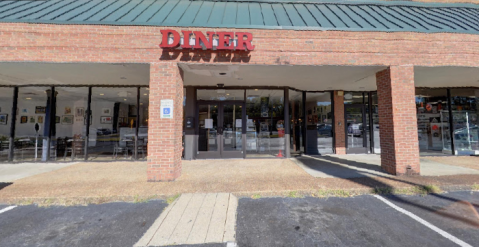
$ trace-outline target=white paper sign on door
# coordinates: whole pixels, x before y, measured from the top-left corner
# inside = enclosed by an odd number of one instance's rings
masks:
[[[205,119],[205,129],[212,129],[213,127],[213,119]]]
[[[160,117],[163,118],[172,119],[173,117],[173,100],[169,99],[165,100],[161,100],[161,104],[160,109],[161,112]]]

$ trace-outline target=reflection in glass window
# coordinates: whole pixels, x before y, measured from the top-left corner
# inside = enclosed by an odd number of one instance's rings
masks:
[[[449,121],[447,98],[447,89],[434,89],[416,88],[416,95],[415,97],[417,112],[418,132],[419,146],[421,152],[430,152],[446,150],[451,150],[451,141],[448,121]]]
[[[285,143],[284,138],[284,90],[261,90],[255,89],[246,91],[246,124],[247,128],[246,153],[246,157],[280,157],[284,156]]]
[[[479,112],[478,113],[479,105],[479,89],[451,89],[451,108],[453,115],[453,133],[455,150],[457,155],[464,155],[479,154],[479,118],[478,120]]]
[[[323,93],[306,93],[306,100],[305,104],[306,108],[306,146],[307,148],[306,153],[311,154],[320,154],[333,153],[333,115],[331,107],[331,92],[325,92]]]

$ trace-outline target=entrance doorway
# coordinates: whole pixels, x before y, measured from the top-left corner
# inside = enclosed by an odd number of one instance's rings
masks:
[[[244,143],[246,132],[244,120],[246,114],[244,105],[244,101],[203,101],[198,103],[198,110],[197,114],[198,118],[198,146],[197,159],[226,158],[244,158]]]
[[[366,110],[364,104],[351,104],[349,105],[345,105],[345,121],[346,141],[347,153],[350,154],[368,153],[368,135],[367,131],[369,127],[366,123]]]

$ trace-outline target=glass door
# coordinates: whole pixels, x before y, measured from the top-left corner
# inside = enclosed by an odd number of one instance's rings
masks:
[[[243,158],[243,122],[242,124],[243,118],[242,119],[243,111],[243,103],[230,103],[224,102],[221,107],[222,113],[222,127],[220,135],[221,137],[221,158]]]
[[[361,153],[368,153],[367,140],[367,128],[366,120],[365,109],[364,105],[360,104],[354,104],[350,105],[345,105],[345,120],[346,140],[347,152],[348,154]]]
[[[197,158],[201,159],[210,158],[221,158],[220,152],[219,137],[218,133],[220,116],[220,110],[219,112],[220,104],[213,102],[211,103],[204,103],[198,104],[198,145]]]
[[[231,101],[229,102],[204,102],[198,103],[198,149],[196,158],[201,159],[228,158],[244,158],[243,142],[245,133],[244,134],[243,128],[244,102],[237,102]]]

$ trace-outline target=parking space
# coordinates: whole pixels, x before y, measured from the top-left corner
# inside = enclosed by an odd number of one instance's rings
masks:
[[[424,197],[408,196],[394,196],[386,197],[389,201],[402,208],[418,216],[426,221],[465,242],[473,245],[479,243],[479,192],[456,192],[437,195],[431,194]]]
[[[450,246],[454,244],[451,240],[382,202],[373,196],[361,196],[352,198],[333,198],[325,199],[311,198],[295,199],[291,198],[251,199],[240,199],[238,209],[237,236],[238,246]],[[439,227],[467,243],[479,243],[479,228],[470,226],[465,229],[462,224],[451,224],[455,219],[439,216],[437,221]],[[423,197],[410,197],[420,201]],[[413,209],[416,205],[410,205]],[[449,224],[447,228],[444,224]]]
[[[25,206],[19,206],[7,212],[0,214],[0,246],[132,246],[152,224],[154,220],[158,217],[167,204],[162,201],[154,201],[146,203],[112,203],[97,205],[66,207],[55,207],[41,208],[33,205]]]

